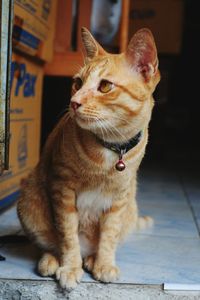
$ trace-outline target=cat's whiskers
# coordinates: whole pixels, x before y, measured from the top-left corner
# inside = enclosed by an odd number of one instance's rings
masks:
[[[121,118],[121,117],[112,115],[111,118],[113,118],[117,120],[120,120],[126,123],[127,124],[132,125],[132,123],[124,118]],[[95,115],[96,117],[96,111],[92,110],[94,109],[87,108],[87,110],[85,110],[85,113],[90,114],[92,116],[94,116]],[[101,117],[104,118],[102,119],[106,121],[109,116],[105,114],[101,113]],[[119,115],[119,111],[118,114]],[[121,113],[120,115],[121,116]]]
[[[126,122],[126,124],[132,125],[132,123],[124,118],[122,118],[118,116],[111,116],[115,119],[116,119]]]
[[[108,129],[110,128],[107,128],[104,124],[102,120],[100,120],[100,125],[101,123],[102,129],[103,127],[105,131],[107,136],[109,136],[109,130],[113,136],[113,132]]]
[[[97,114],[96,109],[95,111],[93,107],[89,108],[91,107],[88,107],[84,109],[84,113],[87,115],[90,115],[92,118],[92,116],[96,117],[96,112]],[[112,118],[120,120],[126,123],[127,124],[133,125],[132,124],[132,123],[124,118],[121,118],[121,117],[112,115]],[[103,112],[100,112],[101,116],[104,119],[102,120],[107,120],[108,117],[111,117],[107,115],[102,113]],[[119,111],[118,114],[119,115]],[[120,115],[121,116],[121,113]]]
[[[87,110],[88,113],[90,113],[90,118],[94,118],[97,122],[97,125],[99,125],[98,128],[100,128],[103,138],[104,142],[105,140],[105,138],[104,133],[107,137],[108,136],[110,135],[109,132],[109,130],[112,136],[117,137],[116,133],[114,133],[112,129],[108,127],[105,126],[103,122],[105,120],[100,118],[96,115],[96,112],[95,115],[93,110],[88,111],[90,110]]]
[[[70,112],[66,112],[63,117],[63,119],[65,122],[66,124],[67,122],[70,118],[71,117]]]
[[[105,136],[109,137],[110,135],[114,137],[115,138],[119,138],[119,134],[123,140],[127,140],[127,138],[116,128],[105,118],[102,118],[102,114],[100,119],[93,110],[90,111],[88,110],[84,112],[89,114],[90,115],[86,114],[86,118],[88,121],[88,123],[91,119],[95,119],[97,123],[98,128],[100,128],[104,142],[105,140]]]
[[[93,117],[96,121],[97,123],[97,127],[100,128],[100,129],[102,136],[103,141],[106,141],[105,136],[109,136],[109,131],[110,131],[112,135],[116,136],[116,134],[111,130],[104,125],[102,120],[97,116],[93,116]]]
[[[57,118],[59,118],[63,116],[70,115],[69,109],[70,109],[69,105],[58,114]]]
[[[67,121],[69,120],[71,116],[69,111],[67,111],[64,116],[66,122]]]
[[[113,126],[109,120],[105,119],[104,120],[108,125],[108,126],[114,130],[118,135],[116,136],[120,135],[123,140],[123,141],[128,139],[117,129],[117,128]]]
[[[103,121],[102,123],[101,121],[102,127],[103,125],[105,129],[105,130],[110,132],[113,137],[118,137],[116,133],[111,129],[113,128],[108,127],[104,126]]]
[[[97,127],[99,127],[102,134],[103,141],[105,141],[104,132],[102,127],[101,120],[97,117],[95,117],[95,118],[97,122],[97,124],[99,124],[101,125]]]
[[[120,116],[115,116],[113,114],[111,118],[117,119],[122,121],[127,122],[125,123],[131,125],[133,124],[129,121],[123,118],[118,117]],[[101,115],[106,118],[109,116],[105,115]]]

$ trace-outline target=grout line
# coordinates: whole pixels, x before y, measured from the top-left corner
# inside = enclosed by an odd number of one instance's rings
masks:
[[[186,187],[183,180],[181,176],[179,178],[180,184],[183,190],[184,195],[185,195],[187,202],[192,214],[194,221],[195,224],[198,232],[200,238],[200,228],[196,218],[196,216],[194,208],[190,200],[190,197]]]
[[[165,238],[176,239],[177,239],[177,235],[166,235],[151,233],[134,233],[133,231],[132,236],[133,234],[134,238],[141,237],[153,237],[165,239]],[[195,236],[182,236],[180,235],[178,236],[185,240],[198,240],[199,242],[199,232],[197,229],[197,235]],[[126,241],[125,242],[125,243],[129,241],[128,237]]]
[[[177,239],[177,236],[175,235],[165,235],[150,233],[133,233],[134,237],[142,236],[145,237],[154,237],[158,238],[157,237],[161,238],[165,239],[163,238],[168,238]],[[181,239],[194,240],[199,240],[198,234],[195,238],[195,236],[191,237],[187,236],[181,236]],[[125,243],[129,241],[128,237]]]

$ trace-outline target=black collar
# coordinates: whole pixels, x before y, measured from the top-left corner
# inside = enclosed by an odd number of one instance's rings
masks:
[[[98,138],[97,138],[100,143],[106,148],[111,150],[122,156],[122,155],[126,153],[133,148],[140,142],[142,135],[142,131],[141,131],[138,133],[132,138],[127,142],[122,144],[114,143],[112,143],[106,142]]]

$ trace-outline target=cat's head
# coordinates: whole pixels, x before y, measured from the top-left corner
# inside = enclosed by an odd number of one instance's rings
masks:
[[[111,54],[106,52],[97,42],[86,28],[82,28],[82,39],[86,54],[85,64],[78,74],[75,75],[72,90],[72,94],[70,110],[72,116],[80,127],[88,130],[105,140],[111,142],[125,142],[147,126],[150,119],[153,105],[152,93],[160,79],[160,75],[158,69],[158,61],[155,43],[151,32],[147,29],[141,29],[133,36],[126,51],[121,54]]]

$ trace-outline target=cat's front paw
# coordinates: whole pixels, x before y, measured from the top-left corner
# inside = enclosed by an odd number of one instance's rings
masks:
[[[56,279],[59,280],[60,285],[62,288],[69,289],[69,290],[75,288],[78,282],[80,282],[81,278],[83,274],[83,269],[80,267],[70,268],[67,266],[61,266],[63,267],[59,267],[56,272]]]
[[[119,277],[120,271],[118,267],[113,265],[109,265],[97,264],[95,263],[93,270],[93,274],[95,279],[104,282],[112,282],[116,281]]]
[[[49,253],[44,253],[38,264],[38,271],[41,276],[51,276],[55,274],[57,269],[59,268],[59,263],[57,258],[51,254]]]

